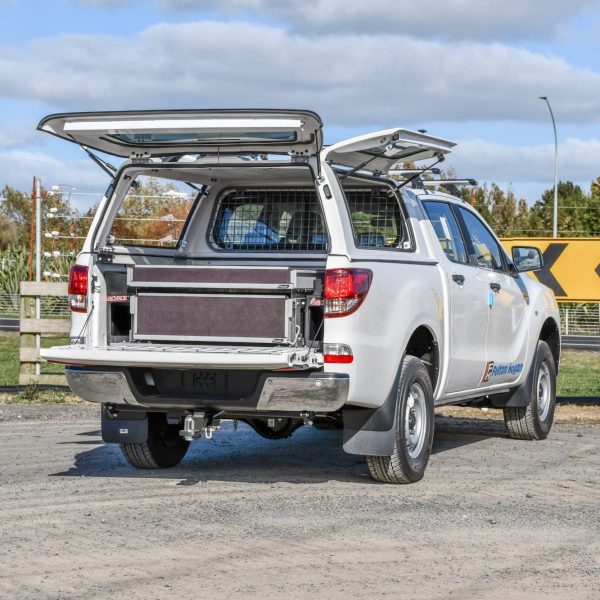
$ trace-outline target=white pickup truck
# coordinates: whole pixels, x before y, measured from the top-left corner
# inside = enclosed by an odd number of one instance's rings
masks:
[[[542,268],[541,257],[535,248],[515,248],[510,258],[476,211],[459,198],[421,186],[416,175],[399,182],[387,176],[393,165],[410,161],[426,169],[438,163],[455,146],[452,142],[399,128],[380,131],[323,147],[321,118],[313,112],[290,110],[168,111],[58,114],[45,117],[37,128],[81,145],[105,170],[108,164],[91,150],[125,158],[99,206],[68,282],[72,317],[71,344],[42,351],[48,361],[65,364],[69,387],[81,398],[101,404],[103,440],[120,444],[125,458],[137,468],[168,468],[183,459],[191,440],[212,434],[223,420],[243,420],[268,439],[290,436],[300,425],[343,428],[344,450],[365,457],[371,475],[381,482],[410,483],[422,478],[432,449],[435,405],[467,404],[503,407],[508,433],[516,439],[545,439],[552,425],[560,350],[559,315],[552,291],[521,272]]]

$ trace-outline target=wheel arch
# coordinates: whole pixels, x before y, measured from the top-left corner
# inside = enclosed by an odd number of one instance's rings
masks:
[[[425,364],[430,376],[432,387],[435,392],[439,377],[439,367],[440,363],[439,346],[434,333],[427,325],[419,325],[411,335],[406,346],[405,355],[409,355],[417,357]]]
[[[542,325],[538,339],[547,343],[551,349],[554,359],[557,373],[559,369],[560,353],[561,349],[560,344],[560,328],[554,318],[548,317]]]

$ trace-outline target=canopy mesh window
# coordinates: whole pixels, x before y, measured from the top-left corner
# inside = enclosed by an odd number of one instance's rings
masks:
[[[372,248],[396,248],[403,245],[408,239],[398,200],[394,194],[387,188],[380,187],[372,188],[364,188],[345,188],[344,190],[353,228],[355,243],[357,247]]]
[[[219,199],[210,233],[210,243],[217,249],[235,251],[322,252],[327,250],[328,238],[321,207],[314,188],[296,188],[294,189],[238,189],[226,191]]]

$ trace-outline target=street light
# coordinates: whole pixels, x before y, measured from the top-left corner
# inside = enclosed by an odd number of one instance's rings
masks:
[[[558,153],[557,134],[556,125],[552,109],[547,97],[545,96],[540,96],[539,99],[545,101],[549,109],[553,127],[555,151],[554,164],[554,195],[553,218],[553,238],[557,238],[558,205],[558,180],[557,161]]]

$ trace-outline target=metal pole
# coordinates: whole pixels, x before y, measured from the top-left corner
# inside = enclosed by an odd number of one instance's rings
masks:
[[[41,205],[42,203],[40,178],[35,177],[35,233],[35,282],[41,282]],[[35,311],[36,319],[41,319],[41,299],[40,295],[36,295],[35,303]],[[39,352],[41,345],[41,335],[36,333],[36,347]],[[40,362],[35,362],[35,374],[40,375]]]
[[[558,205],[558,177],[557,162],[558,154],[557,133],[556,124],[552,109],[547,97],[545,96],[541,96],[538,98],[545,101],[548,107],[552,121],[554,136],[554,144],[555,148],[554,161],[554,194],[553,217],[553,238],[557,238]]]
[[[40,283],[41,279],[41,190],[40,179],[36,177],[35,180],[35,198],[36,202],[35,209],[35,281]]]

